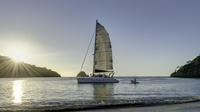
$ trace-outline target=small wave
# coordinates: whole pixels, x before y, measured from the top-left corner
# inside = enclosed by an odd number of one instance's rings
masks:
[[[13,105],[5,107],[0,106],[0,111],[3,112],[11,111],[18,112],[24,111],[29,112],[35,112],[58,111],[56,112],[79,110],[90,109],[105,108],[110,107],[129,106],[150,106],[155,105],[174,104],[184,103],[200,101],[200,97],[194,97],[188,96],[186,97],[171,97],[163,98],[151,97],[140,99],[142,98],[130,99],[126,100],[122,99],[106,100],[95,101],[93,100],[85,100],[66,102],[62,101],[62,102],[39,102],[26,103],[19,105]]]

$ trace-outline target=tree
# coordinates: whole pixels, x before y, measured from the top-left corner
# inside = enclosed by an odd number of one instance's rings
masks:
[[[193,61],[189,60],[185,63],[189,64]]]

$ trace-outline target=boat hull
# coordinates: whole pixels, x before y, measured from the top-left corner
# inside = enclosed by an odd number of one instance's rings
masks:
[[[112,77],[104,77],[106,78],[99,77],[78,77],[77,79],[78,83],[116,83],[120,82],[116,79]]]

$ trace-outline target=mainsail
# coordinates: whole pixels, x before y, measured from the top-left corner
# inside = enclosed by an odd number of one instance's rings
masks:
[[[94,56],[94,60],[93,73],[106,72],[113,72],[113,66],[112,51],[111,44],[110,40],[109,35],[106,30],[100,23],[96,22],[96,28],[95,43]]]

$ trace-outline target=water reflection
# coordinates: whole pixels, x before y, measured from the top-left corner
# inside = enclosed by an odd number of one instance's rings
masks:
[[[93,84],[94,92],[93,90],[94,99],[100,101],[109,100],[113,99],[113,84]]]
[[[16,103],[21,103],[22,102],[23,90],[23,86],[24,80],[15,80],[17,81],[13,81],[13,95],[14,99],[13,102]]]

